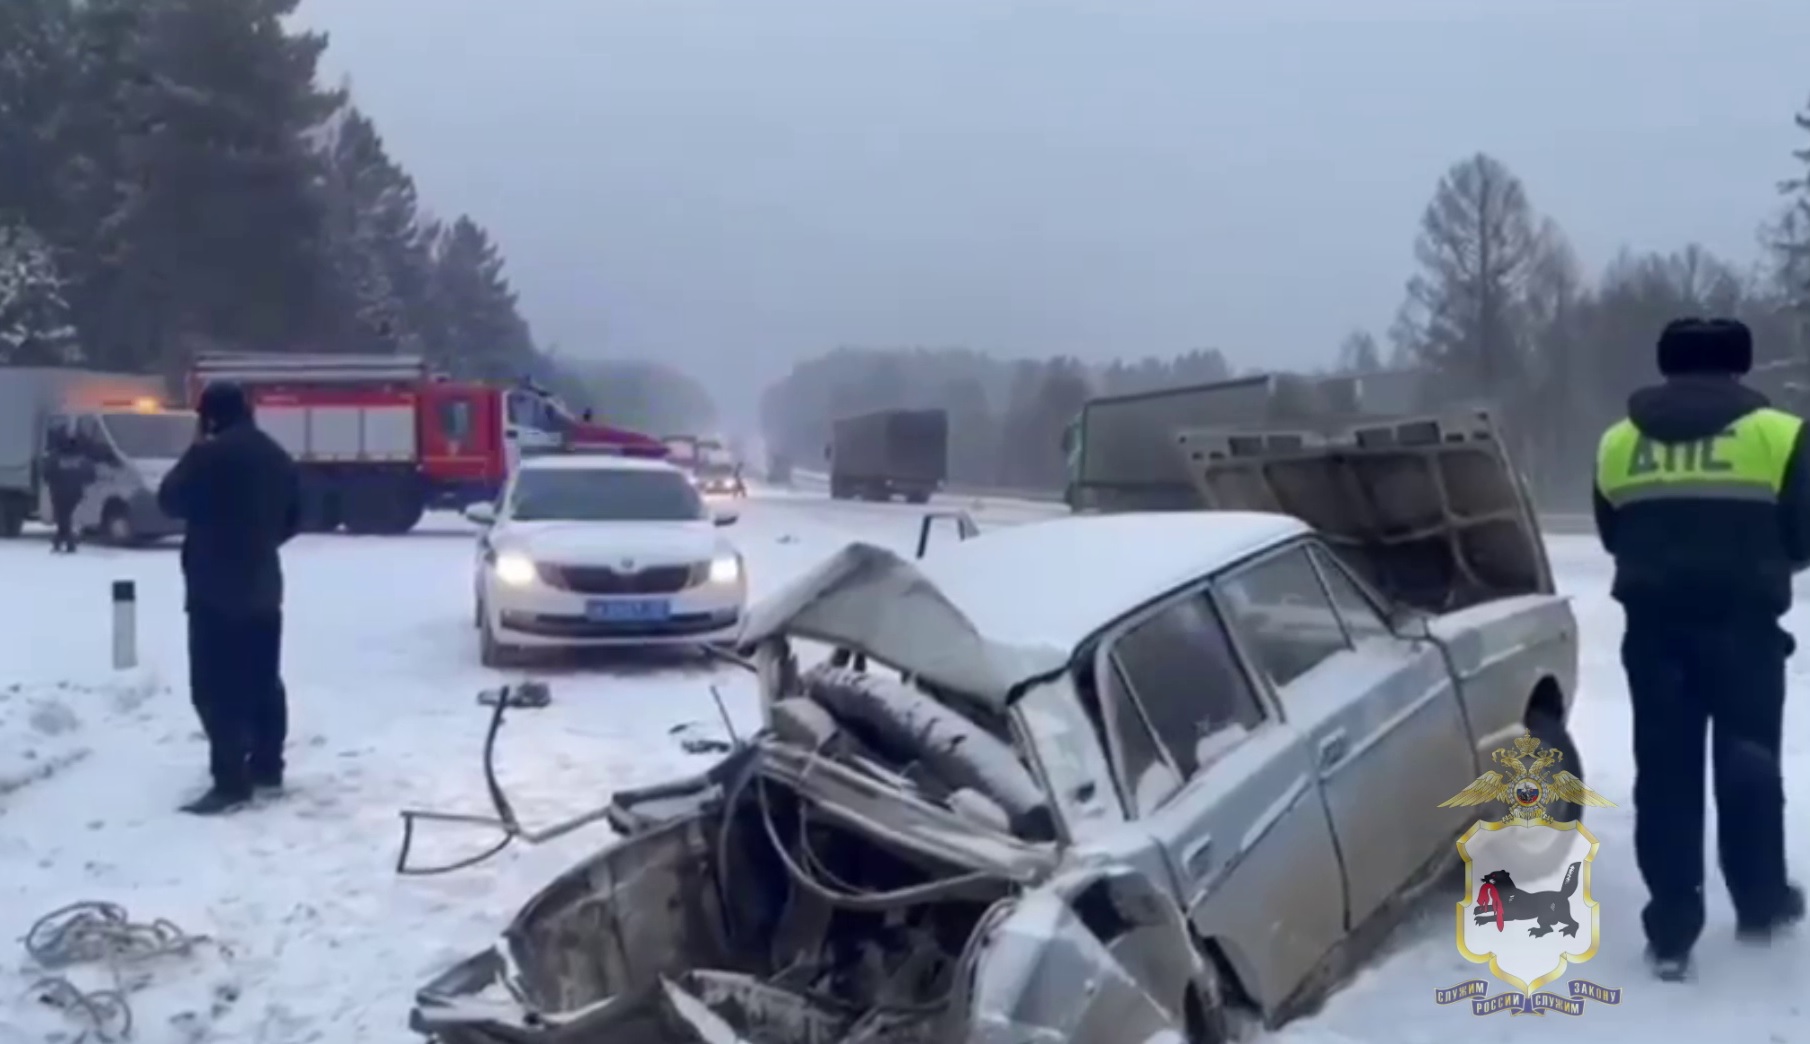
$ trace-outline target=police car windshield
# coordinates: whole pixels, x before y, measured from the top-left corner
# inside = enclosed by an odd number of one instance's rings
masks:
[[[702,499],[684,475],[673,472],[599,468],[527,468],[518,473],[510,503],[510,517],[517,521],[630,521],[641,522],[702,520],[708,517]]]
[[[129,459],[173,459],[181,457],[194,440],[197,423],[193,414],[177,412],[119,412],[102,415],[100,419],[120,454]]]

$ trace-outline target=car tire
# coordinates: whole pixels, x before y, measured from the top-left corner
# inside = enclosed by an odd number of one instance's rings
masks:
[[[503,669],[518,665],[521,659],[520,651],[515,647],[499,642],[487,621],[480,621],[480,664],[488,668]]]
[[[1577,746],[1569,733],[1565,719],[1542,706],[1529,709],[1525,722],[1526,729],[1545,745],[1563,753],[1565,759],[1556,767],[1588,781]],[[1583,821],[1585,807],[1572,802],[1555,802],[1548,810],[1549,816],[1556,822]]]
[[[1186,1025],[1186,1038],[1190,1044],[1227,1044],[1238,1037],[1235,1019],[1225,1003],[1226,988],[1218,964],[1211,956],[1204,956],[1204,981],[1195,988],[1190,988],[1184,1000],[1184,1010]]]
[[[129,547],[139,543],[140,539],[133,527],[129,512],[123,502],[115,500],[107,503],[104,509],[101,524],[101,533],[106,543],[116,547]]]

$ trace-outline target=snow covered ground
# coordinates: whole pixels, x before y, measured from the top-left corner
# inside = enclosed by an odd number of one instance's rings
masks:
[[[292,706],[291,796],[251,814],[199,821],[171,811],[204,784],[204,749],[187,702],[180,580],[174,550],[86,550],[74,558],[52,557],[42,539],[0,543],[8,596],[0,613],[0,879],[0,1044],[74,1038],[76,1022],[23,996],[34,981],[17,942],[38,917],[72,901],[121,903],[137,921],[164,918],[207,939],[194,952],[130,968],[127,981],[140,1044],[242,1041],[272,1044],[400,1042],[412,1039],[403,1022],[414,988],[451,961],[488,942],[526,896],[608,834],[600,827],[539,848],[516,848],[481,866],[442,877],[396,877],[393,870],[401,807],[487,812],[477,766],[487,717],[475,694],[505,677],[478,666],[470,618],[470,530],[454,520],[404,538],[303,537],[285,554],[290,586],[285,672]],[[1796,943],[1758,954],[1734,947],[1726,903],[1717,896],[1698,984],[1662,989],[1641,973],[1637,932],[1638,885],[1629,848],[1628,722],[1617,657],[1620,617],[1606,596],[1607,565],[1585,539],[1551,541],[1562,584],[1577,597],[1586,637],[1583,690],[1574,728],[1595,787],[1623,806],[1592,813],[1603,846],[1593,883],[1603,911],[1603,952],[1578,974],[1626,992],[1620,1008],[1594,1007],[1578,1020],[1549,1015],[1540,1030],[1566,1038],[1612,1031],[1756,1041],[1810,1039],[1794,988],[1807,971]],[[753,724],[752,686],[740,673],[682,660],[548,670],[553,706],[514,714],[503,735],[500,772],[525,822],[546,824],[594,806],[612,790],[702,768],[707,759],[683,754],[668,730],[687,721],[718,730],[709,685],[718,685],[739,728]],[[1523,1032],[1523,1020],[1435,1006],[1431,992],[1478,975],[1454,950],[1450,924],[1450,896],[1398,935],[1386,958],[1333,998],[1322,1014],[1278,1033],[1279,1042],[1498,1040]],[[920,509],[773,494],[749,502],[736,529],[758,597],[855,537],[911,550]],[[117,674],[108,667],[108,584],[129,577],[140,589],[142,667]],[[986,525],[1018,524],[1051,514],[1050,506],[956,498]],[[487,835],[433,827],[418,855],[427,862],[480,850]],[[1807,729],[1793,708],[1787,754],[1802,765]],[[1790,781],[1809,800],[1810,764]],[[89,990],[110,984],[87,971],[77,984]],[[1796,865],[1810,863],[1800,834]]]

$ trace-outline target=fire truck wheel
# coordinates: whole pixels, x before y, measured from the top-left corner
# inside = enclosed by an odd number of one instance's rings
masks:
[[[397,535],[409,532],[421,519],[426,508],[418,495],[408,490],[375,485],[349,490],[342,496],[341,512],[347,531],[357,534],[378,535]]]
[[[338,501],[325,490],[316,488],[306,488],[302,494],[301,531],[312,533],[325,533],[335,531],[340,523]]]

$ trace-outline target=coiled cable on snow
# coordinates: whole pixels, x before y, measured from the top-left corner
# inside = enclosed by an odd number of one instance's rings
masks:
[[[75,1040],[77,1044],[93,1041],[108,1044],[131,1039],[134,1019],[119,979],[121,967],[165,956],[188,956],[207,937],[190,934],[166,918],[134,923],[124,907],[108,902],[80,901],[54,910],[37,919],[25,936],[24,946],[33,964],[49,974],[35,982],[28,992],[42,1002],[86,1022],[86,1027]],[[87,964],[105,964],[115,982],[112,989],[84,991],[57,971]]]

